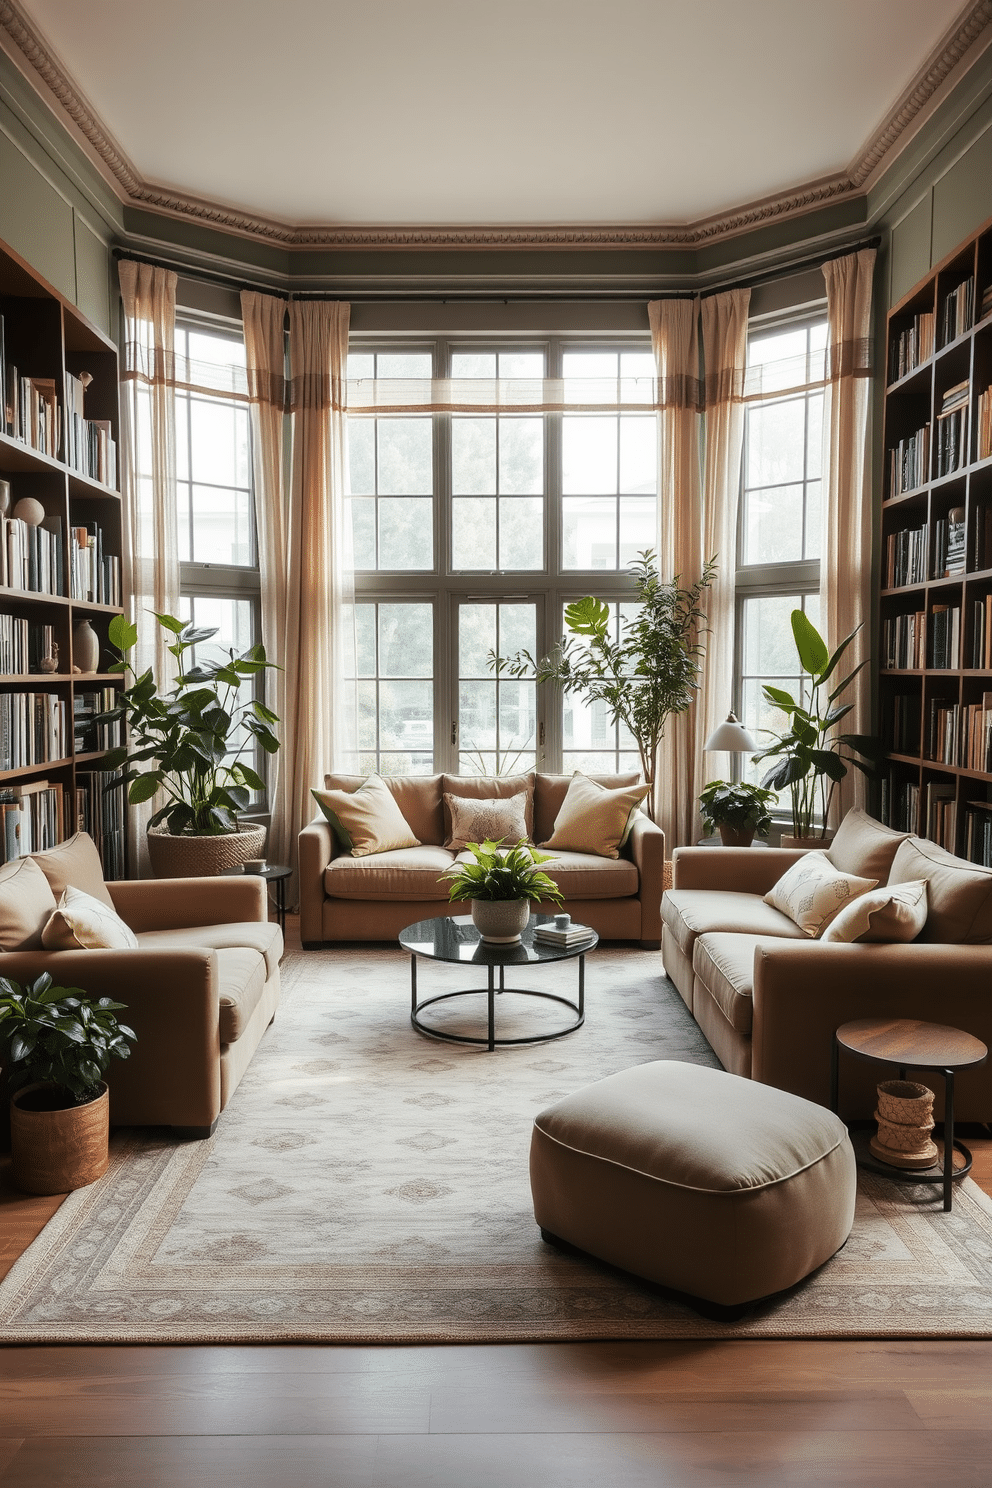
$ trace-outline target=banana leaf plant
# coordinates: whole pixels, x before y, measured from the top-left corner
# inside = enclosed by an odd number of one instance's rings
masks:
[[[761,781],[761,786],[778,792],[790,790],[793,830],[795,837],[825,836],[829,808],[837,784],[847,776],[850,765],[870,777],[877,752],[877,741],[870,736],[837,732],[837,726],[853,710],[853,702],[837,702],[869,661],[862,662],[837,682],[834,676],[860,625],[831,652],[818,631],[801,608],[791,614],[791,625],[801,667],[808,676],[808,701],[797,699],[784,689],[766,684],[762,688],[765,699],[787,716],[789,728],[752,757],[753,761],[776,760]]]
[[[109,668],[133,679],[119,694],[117,707],[99,716],[97,723],[126,719],[129,744],[109,751],[102,764],[108,771],[123,765],[119,785],[127,787],[130,804],[139,804],[164,791],[169,800],[148,820],[151,828],[164,821],[172,835],[221,835],[237,831],[239,814],[249,806],[252,791],[264,790],[263,778],[241,757],[254,741],[269,755],[279,750],[279,742],[271,726],[280,720],[259,698],[242,696],[243,684],[276,665],[267,661],[263,645],[256,644],[240,655],[230,648],[221,659],[197,661],[190,652],[216,635],[216,628],[202,628],[165,614],[156,614],[159,624],[174,638],[167,648],[177,661],[178,675],[172,690],[160,694],[150,668],[138,676],[127,657],[137,640],[137,627],[122,614],[111,619],[108,639],[121,658]]]

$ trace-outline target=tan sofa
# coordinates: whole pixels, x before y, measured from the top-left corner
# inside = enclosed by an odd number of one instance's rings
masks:
[[[476,799],[505,798],[525,790],[532,791],[533,841],[540,843],[550,837],[571,777],[538,773],[500,778],[445,775],[393,777],[386,782],[420,846],[354,857],[339,846],[328,822],[319,815],[299,835],[301,937],[307,949],[334,941],[394,940],[402,928],[418,920],[467,911],[467,906],[450,906],[446,884],[438,881],[457,855],[442,845],[447,838],[443,793]],[[658,949],[661,935],[660,907],[664,862],[665,834],[640,812],[618,860],[576,852],[558,852],[544,868],[560,887],[572,918],[593,926],[604,939],[637,941],[646,948]],[[327,788],[355,790],[362,784],[363,776],[327,775]],[[606,787],[630,786],[640,778],[635,774],[592,776]],[[552,904],[536,908],[553,912]]]
[[[107,1074],[112,1125],[168,1125],[188,1137],[208,1137],[232,1096],[279,1003],[279,963],[283,946],[279,925],[269,924],[266,884],[257,876],[109,882],[106,886],[118,914],[137,935],[139,949],[10,950],[0,954],[0,974],[24,984],[47,971],[58,985],[81,987],[93,998],[107,996],[127,1005],[121,1017],[138,1035],[129,1060],[112,1062]],[[67,883],[92,893],[91,865],[71,846],[86,835],[80,834],[67,845],[33,856],[50,881],[56,900]],[[97,853],[87,837],[88,851],[99,868]]]
[[[781,850],[704,848],[677,849],[673,856],[673,887],[662,899],[664,967],[726,1069],[823,1104],[829,1104],[832,1035],[844,1021],[872,1016],[917,1018],[958,1027],[992,1044],[992,875],[925,840],[893,832],[861,815],[843,824],[831,852],[839,868],[887,882],[926,878],[930,916],[921,937],[908,944],[840,944],[811,939],[762,897],[800,854]],[[849,1119],[872,1116],[877,1081],[893,1076],[887,1067],[841,1055],[840,1108]],[[963,1121],[992,1120],[992,1064],[957,1076],[956,1115]],[[942,1082],[934,1079],[940,1103]],[[913,847],[899,853],[907,838]]]

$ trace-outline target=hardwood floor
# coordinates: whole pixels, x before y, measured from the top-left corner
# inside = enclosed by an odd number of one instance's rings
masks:
[[[627,1343],[422,1347],[255,1346],[181,1347],[11,1347],[0,1352],[0,1484],[7,1488],[301,1488],[668,1488],[709,1488],[713,1485],[970,1485],[992,1485],[992,1342],[761,1342]],[[0,1270],[3,1275],[61,1201],[32,1199],[15,1193],[0,1161]],[[992,1138],[970,1132],[977,1181],[992,1195]]]

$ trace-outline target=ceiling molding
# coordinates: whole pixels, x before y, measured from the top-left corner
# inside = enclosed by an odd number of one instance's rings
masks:
[[[921,124],[939,89],[961,65],[992,41],[992,0],[975,0],[936,47],[893,110],[846,171],[690,224],[499,226],[371,226],[296,225],[157,186],[143,179],[117,142],[109,134],[52,51],[13,0],[0,0],[0,30],[26,66],[26,75],[62,110],[124,205],[151,210],[288,249],[361,249],[430,248],[499,249],[626,248],[649,249],[695,248],[864,193],[867,186]]]

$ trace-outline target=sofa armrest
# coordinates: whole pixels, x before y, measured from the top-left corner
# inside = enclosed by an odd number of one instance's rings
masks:
[[[323,879],[324,871],[338,851],[338,844],[329,822],[319,814],[300,832],[298,842],[299,867],[300,935],[304,945],[318,943],[323,939],[323,906],[326,898]]]
[[[974,1035],[992,1048],[992,998],[988,995],[992,974],[992,946],[920,943],[851,945],[791,940],[765,941],[755,949],[753,987],[752,1078],[829,1105],[831,1056],[834,1030],[849,1020],[872,1017],[914,1018],[951,1025]]]
[[[673,852],[673,887],[679,889],[711,889],[764,895],[769,891],[788,868],[805,855],[805,850],[788,850],[769,848],[680,847]]]
[[[195,926],[268,920],[268,908],[265,881],[255,876],[232,876],[109,882],[107,886],[118,913],[135,932],[165,929],[181,929]]]
[[[638,871],[639,895],[641,906],[641,942],[661,943],[661,914],[660,910],[663,882],[665,855],[665,835],[662,829],[643,813],[636,813],[626,847]]]

